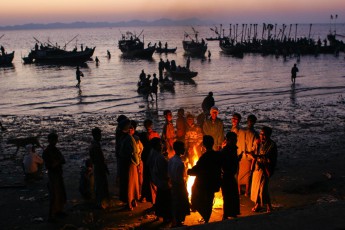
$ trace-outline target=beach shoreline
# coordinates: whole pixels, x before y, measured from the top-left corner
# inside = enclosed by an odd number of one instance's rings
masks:
[[[128,229],[138,227],[155,229],[168,226],[161,225],[161,221],[154,221],[154,217],[143,213],[151,204],[143,203],[133,212],[122,211],[121,206],[117,199],[117,189],[115,183],[115,135],[116,119],[119,114],[90,114],[88,115],[53,115],[49,116],[31,115],[1,115],[1,121],[8,131],[0,133],[0,182],[2,186],[0,190],[1,201],[0,206],[5,211],[0,214],[0,224],[5,229],[60,229],[67,226],[85,229]],[[272,126],[273,130],[272,139],[277,142],[279,155],[277,169],[270,183],[272,201],[274,209],[272,214],[250,212],[253,204],[248,198],[241,196],[241,214],[237,220],[231,220],[220,223],[222,210],[218,209],[213,211],[210,224],[227,225],[245,226],[250,224],[274,221],[283,226],[289,226],[283,217],[288,214],[291,218],[289,222],[293,225],[293,218],[303,220],[303,216],[310,221],[314,218],[315,227],[320,227],[318,219],[327,221],[319,217],[321,207],[327,207],[327,216],[333,225],[329,225],[331,229],[337,226],[345,226],[344,220],[339,218],[338,212],[344,213],[345,187],[345,178],[343,144],[345,137],[345,104],[341,94],[325,99],[321,97],[300,99],[296,101],[289,100],[251,105],[243,108],[229,107],[222,106],[220,114],[225,121],[225,129],[229,131],[231,114],[235,111],[240,112],[244,118],[251,112],[258,117],[257,130],[264,125]],[[38,135],[42,145],[47,146],[46,135],[53,130],[59,134],[60,141],[57,145],[65,156],[67,162],[64,168],[64,177],[66,185],[68,200],[66,210],[69,214],[68,218],[60,220],[54,224],[47,223],[48,203],[48,192],[46,187],[47,175],[41,180],[33,183],[25,182],[21,166],[22,155],[25,151],[21,149],[15,155],[16,147],[7,143],[8,138],[15,138]],[[107,163],[110,169],[109,184],[112,197],[114,201],[114,207],[106,211],[96,210],[88,203],[84,203],[77,189],[81,162],[88,157],[88,148],[91,138],[91,129],[96,126],[103,130],[103,139],[102,143]],[[161,129],[163,120],[161,110],[152,110],[129,114],[130,118],[139,121],[141,126],[144,118],[152,118],[155,122],[156,131]],[[197,225],[199,229],[208,227],[197,222],[199,214],[193,213],[185,219],[188,226]],[[272,229],[278,225],[272,225]]]

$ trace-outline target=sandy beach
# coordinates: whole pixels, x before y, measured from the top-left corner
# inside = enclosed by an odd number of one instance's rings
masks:
[[[0,216],[0,229],[147,229],[168,228],[170,225],[164,225],[151,214],[146,214],[144,210],[151,206],[147,203],[141,203],[133,212],[125,211],[117,199],[117,188],[115,182],[115,158],[114,154],[116,118],[119,114],[89,114],[85,115],[25,116],[6,115],[2,114],[1,121],[8,131],[0,132],[0,206],[2,210]],[[235,220],[221,221],[222,208],[214,208],[209,225],[198,224],[199,213],[192,213],[185,221],[186,229],[208,229],[212,228],[223,229],[247,229],[252,227],[270,229],[345,229],[345,171],[344,167],[345,157],[343,148],[345,137],[345,99],[340,95],[328,96],[326,100],[322,96],[294,99],[293,94],[289,100],[250,105],[239,108],[232,105],[220,112],[220,117],[224,120],[226,131],[230,128],[230,116],[235,111],[241,113],[244,118],[251,112],[258,117],[257,130],[265,124],[273,128],[272,139],[276,141],[279,150],[277,169],[271,180],[270,187],[273,206],[273,213],[251,213],[253,203],[247,198],[241,195],[241,215]],[[68,199],[66,210],[69,216],[53,224],[47,223],[48,209],[48,191],[46,187],[47,176],[46,173],[41,181],[25,182],[21,164],[25,152],[22,147],[15,155],[16,147],[7,143],[7,139],[34,136],[38,135],[42,145],[47,146],[46,135],[53,130],[57,132],[60,140],[58,144],[67,161],[64,167],[64,176]],[[79,172],[82,161],[88,157],[88,148],[91,138],[91,128],[97,126],[103,130],[103,148],[110,171],[109,183],[113,206],[107,210],[95,210],[91,204],[83,201],[78,191]],[[161,130],[163,119],[161,110],[150,110],[126,115],[138,121],[141,129],[143,119],[154,118],[156,130]],[[174,117],[177,110],[173,110]]]

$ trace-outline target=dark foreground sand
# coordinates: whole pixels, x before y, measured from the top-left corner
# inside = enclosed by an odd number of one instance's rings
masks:
[[[3,115],[0,121],[9,129],[5,132],[0,132],[0,229],[146,229],[169,228],[151,214],[146,214],[145,210],[150,207],[150,203],[141,203],[133,212],[125,211],[117,199],[117,189],[115,183],[114,132],[117,115],[85,115],[71,116],[67,115],[51,116],[23,116]],[[270,125],[274,130],[272,137],[277,142],[279,149],[279,156],[277,170],[271,181],[270,187],[274,210],[271,214],[250,212],[253,204],[248,198],[241,196],[241,215],[235,220],[221,221],[222,209],[218,207],[213,210],[210,224],[198,224],[199,214],[194,213],[186,218],[185,224],[188,229],[300,229],[345,229],[345,153],[344,149],[345,137],[345,103],[341,96],[329,100],[313,99],[300,100],[292,106],[280,102],[239,109],[232,108],[222,116],[226,119],[226,127],[229,127],[229,115],[234,111],[239,111],[245,116],[249,114],[241,111],[250,111],[259,117],[258,129],[263,125]],[[64,175],[68,198],[66,209],[69,216],[53,224],[47,222],[48,205],[47,174],[42,180],[34,182],[25,182],[21,167],[23,148],[15,155],[16,147],[6,143],[9,138],[39,135],[42,144],[47,145],[46,136],[53,128],[60,136],[59,147],[66,157],[67,163],[64,167]],[[96,125],[103,130],[103,147],[111,173],[109,180],[110,189],[113,199],[113,206],[106,211],[93,209],[92,204],[84,202],[78,192],[79,173],[82,160],[87,157],[90,138],[90,129]],[[143,121],[145,116],[157,119],[157,129],[162,125],[162,111],[158,111],[159,119],[156,110],[141,113],[128,115],[139,121]]]

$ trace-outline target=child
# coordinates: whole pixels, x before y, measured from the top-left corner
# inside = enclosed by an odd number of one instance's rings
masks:
[[[26,179],[40,179],[42,175],[42,172],[43,160],[35,151],[35,147],[32,145],[30,144],[26,146],[26,149],[28,153],[24,156],[23,163],[24,172],[26,177]]]

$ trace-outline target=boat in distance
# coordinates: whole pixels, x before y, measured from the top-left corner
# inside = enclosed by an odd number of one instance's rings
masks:
[[[155,46],[150,46],[146,48],[144,48],[144,42],[139,39],[139,36],[140,36],[143,31],[137,36],[130,32],[126,32],[126,35],[122,34],[122,39],[118,41],[118,48],[121,50],[123,57],[134,58],[152,58],[153,53],[155,52],[156,48]]]
[[[14,58],[14,51],[11,51],[13,52],[6,54],[8,53],[4,54],[0,54],[0,65],[10,65],[12,62]]]
[[[177,49],[177,47],[173,48],[161,48],[157,47],[155,51],[157,52],[155,53],[175,53]]]
[[[180,68],[182,69],[177,70],[179,69],[173,71],[171,70],[169,71],[169,75],[173,78],[183,80],[183,79],[188,80],[193,78],[197,76],[198,74],[198,72],[192,71],[186,68]]]
[[[192,27],[194,34],[194,39],[192,36],[185,32],[184,40],[182,42],[183,46],[183,50],[184,48],[186,54],[192,56],[204,56],[207,49],[207,42],[206,44],[203,38],[200,42],[198,39],[198,32]],[[189,40],[186,39],[189,38]]]
[[[41,46],[39,49],[36,45],[35,49],[31,50],[28,56],[23,58],[23,60],[25,64],[34,63],[47,63],[70,64],[81,64],[91,59],[91,57],[92,57],[96,47],[90,48],[86,47],[84,50],[78,51],[75,49],[71,51],[64,50],[54,46],[50,46],[46,45],[48,46]]]

